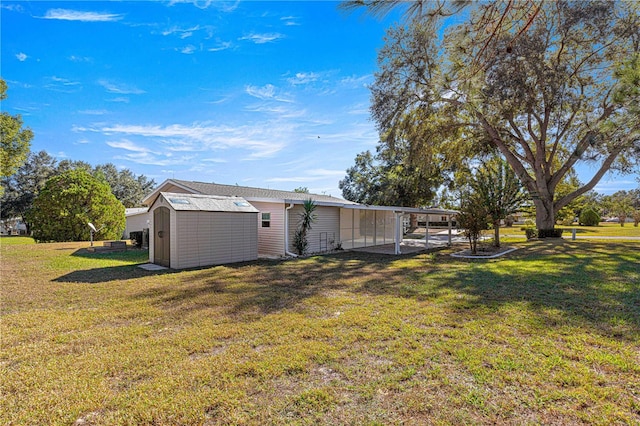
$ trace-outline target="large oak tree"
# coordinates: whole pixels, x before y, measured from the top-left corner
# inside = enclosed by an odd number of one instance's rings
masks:
[[[442,21],[434,14],[418,14],[406,25],[392,28],[379,55],[379,70],[372,88],[372,114],[386,143],[393,145],[395,139],[407,139],[407,132],[413,132],[411,153],[434,150],[443,157],[462,157],[489,150],[498,150],[517,175],[532,198],[536,209],[536,223],[539,229],[553,229],[557,212],[577,197],[592,189],[608,171],[635,172],[640,158],[640,31],[639,6],[632,2],[529,2],[503,1],[474,4],[466,19],[459,15],[459,24],[449,25],[442,36]],[[584,184],[567,194],[556,196],[558,186],[580,163],[589,163],[594,173]],[[514,10],[524,14],[518,22]]]

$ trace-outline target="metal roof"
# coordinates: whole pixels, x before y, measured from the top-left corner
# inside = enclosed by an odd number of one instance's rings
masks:
[[[231,196],[242,197],[249,201],[261,201],[288,200],[303,201],[310,198],[317,202],[325,203],[344,204],[358,204],[353,202],[332,196],[319,194],[300,193],[292,191],[285,191],[234,185],[230,185],[169,179],[162,184],[155,191],[145,198],[144,202],[152,204],[157,196],[157,191],[167,184],[172,184],[194,193],[204,195]]]
[[[190,194],[161,192],[161,195],[174,210],[179,211],[198,211],[225,212],[258,213],[258,210],[254,207],[246,200],[240,197],[230,197]]]

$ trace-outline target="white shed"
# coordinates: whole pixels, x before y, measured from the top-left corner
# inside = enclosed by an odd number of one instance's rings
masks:
[[[161,192],[150,208],[150,241],[149,254],[150,262],[176,269],[214,265],[255,260],[258,256],[258,210],[241,197],[232,197]]]

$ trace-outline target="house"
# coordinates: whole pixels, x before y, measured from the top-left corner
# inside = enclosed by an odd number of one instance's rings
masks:
[[[153,231],[149,247],[150,262],[176,269],[206,266],[254,260],[258,258],[257,228],[258,224],[258,210],[241,197],[228,197],[179,193],[160,192],[149,208],[149,214]]]
[[[315,202],[317,218],[307,235],[309,253],[318,253],[330,251],[337,248],[348,249],[395,243],[395,252],[400,254],[400,242],[402,238],[402,218],[404,214],[433,214],[450,218],[457,212],[449,210],[408,208],[393,206],[369,206],[326,195],[311,194],[241,186],[168,179],[160,185],[142,201],[144,205],[153,206],[162,193],[185,194],[228,197],[239,197],[245,200],[259,212],[256,219],[257,245],[259,257],[276,257],[293,256],[293,236],[298,226],[299,218],[306,200],[311,199]],[[150,246],[154,245],[156,231],[153,216],[148,216],[149,224]]]
[[[126,208],[125,213],[126,225],[123,234],[123,239],[130,239],[130,232],[139,232],[149,228],[150,221],[148,213],[148,206],[143,208]]]

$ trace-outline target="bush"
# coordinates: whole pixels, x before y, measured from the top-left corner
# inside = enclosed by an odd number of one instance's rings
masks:
[[[524,228],[520,228],[525,231],[525,234],[528,241],[537,237],[537,231],[535,227],[522,227]]]
[[[556,228],[552,229],[542,229],[538,230],[538,238],[561,238],[563,233],[563,229],[559,228]]]
[[[601,222],[601,217],[596,211],[591,208],[586,208],[588,209],[583,210],[580,215],[579,220],[580,225],[589,226],[596,226]]]

